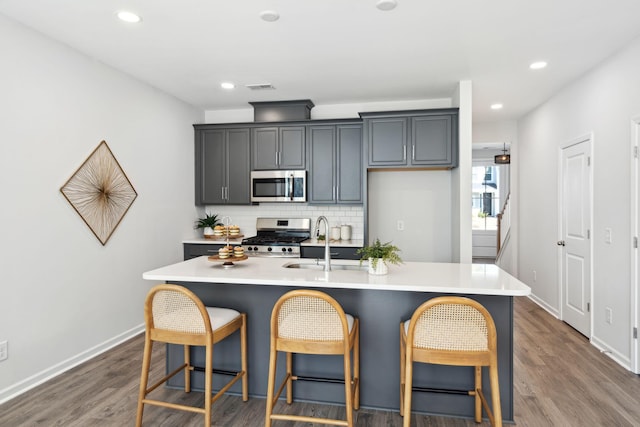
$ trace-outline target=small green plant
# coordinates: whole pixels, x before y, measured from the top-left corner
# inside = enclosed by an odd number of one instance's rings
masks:
[[[360,263],[371,258],[372,268],[375,269],[380,258],[385,264],[398,264],[402,262],[402,260],[398,254],[400,250],[397,246],[393,245],[389,242],[382,244],[379,239],[376,239],[374,244],[372,245],[365,246],[357,251],[357,254],[361,256]]]
[[[488,217],[488,213],[486,212],[480,211],[477,216],[480,218],[484,218]]]
[[[195,228],[197,229],[202,228],[206,228],[208,227],[213,228],[217,225],[221,224],[219,220],[218,219],[218,215],[215,214],[211,215],[208,212],[204,218],[200,218],[196,221]]]

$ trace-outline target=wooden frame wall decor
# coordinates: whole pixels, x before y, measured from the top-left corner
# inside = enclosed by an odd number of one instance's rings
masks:
[[[136,198],[137,193],[106,143],[102,141],[83,163],[60,189],[64,196],[88,226],[101,243],[105,245]]]

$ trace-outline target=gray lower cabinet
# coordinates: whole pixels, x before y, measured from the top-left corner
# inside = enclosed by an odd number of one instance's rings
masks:
[[[280,127],[258,127],[252,129],[252,147],[253,159],[252,170],[295,169],[305,169],[306,164],[305,147],[305,126],[284,126]]]
[[[363,199],[362,146],[362,124],[355,124],[308,126],[309,180],[308,187],[310,204],[361,204]]]
[[[437,110],[422,110],[398,112],[366,113],[360,114],[364,120],[365,137],[368,151],[367,156],[369,167],[444,167],[449,168],[456,167],[458,162],[458,109],[439,109]]]
[[[214,255],[218,254],[218,250],[224,246],[224,244],[207,244],[187,243],[183,243],[184,260],[188,260],[194,258],[205,255]]]
[[[330,246],[331,259],[343,259],[358,260],[361,258],[357,253],[358,247],[342,247]],[[301,258],[324,259],[324,254],[325,248],[318,246],[301,246]]]
[[[195,194],[196,205],[235,204],[250,204],[250,132],[248,128],[226,129],[196,128],[195,149],[196,157],[195,172],[196,176],[195,183]]]

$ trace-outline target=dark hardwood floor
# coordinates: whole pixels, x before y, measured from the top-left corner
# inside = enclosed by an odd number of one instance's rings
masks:
[[[557,320],[526,298],[515,298],[514,408],[516,426],[640,426],[640,378],[619,366],[588,343],[587,339],[562,322]],[[65,373],[30,391],[0,406],[0,427],[30,426],[134,426],[143,342],[143,336],[138,336],[92,360]],[[225,396],[214,404],[212,425],[224,427],[259,426],[264,424],[264,399],[252,398],[244,404],[237,396]],[[144,426],[202,426],[202,415],[154,407],[145,407]],[[357,426],[400,426],[402,420],[397,412],[362,409],[356,412]],[[289,407],[279,402],[279,410],[308,415],[339,417],[344,415],[343,407],[306,403],[295,403]],[[478,426],[473,420],[454,419],[413,414],[411,426]],[[180,391],[160,388],[156,396],[169,396],[176,401],[199,405],[203,403],[202,393],[186,394]],[[156,374],[161,374],[164,363],[164,351],[155,351],[154,362]],[[274,426],[301,426],[310,424],[278,422]],[[486,420],[481,426],[490,425]]]

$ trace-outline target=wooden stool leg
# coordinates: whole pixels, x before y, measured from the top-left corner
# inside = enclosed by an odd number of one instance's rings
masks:
[[[293,377],[292,368],[292,360],[293,356],[291,352],[286,352],[286,363],[287,385],[286,387],[287,391],[287,396],[286,400],[287,404],[291,404],[293,402],[292,383],[293,385],[292,375]]]
[[[143,400],[146,398],[146,392],[148,384],[149,372],[150,367],[153,343],[146,335],[145,340],[141,377],[137,410],[136,421],[136,427],[140,427],[142,425],[142,421],[144,406]]]
[[[247,317],[245,313],[241,314],[242,318],[241,335],[241,368],[244,373],[242,379],[242,398],[244,402],[248,401],[248,382],[247,349]]]
[[[350,355],[347,344],[347,348],[343,356],[344,374],[345,398],[345,407],[347,423],[348,427],[353,427],[353,410],[352,387],[351,381],[352,379],[351,370]]]
[[[480,390],[482,390],[482,366],[475,366],[475,391],[474,395],[475,401],[475,422],[479,424],[482,420],[482,404],[480,396]]]
[[[213,364],[213,344],[207,344],[205,354],[206,354],[205,371],[205,402],[204,427],[211,427],[211,417],[212,395],[212,386]]]
[[[191,389],[191,376],[190,353],[190,346],[185,344],[183,350],[185,366],[184,371],[184,389],[186,393],[190,393]]]
[[[404,325],[401,321],[400,328],[400,406],[399,408],[400,416],[404,416],[404,397],[405,377],[406,375],[405,370],[406,356],[405,352],[404,331]]]
[[[498,375],[497,360],[493,360],[489,368],[490,382],[491,389],[492,409],[494,419],[495,423],[494,427],[502,427],[502,418],[500,398],[499,387]]]
[[[266,406],[265,427],[271,427],[272,423],[271,420],[271,414],[273,413],[274,401],[276,368],[277,364],[277,350],[276,352],[273,342],[270,351],[269,365],[268,384],[266,402]]]
[[[412,348],[409,346],[406,347],[405,380],[404,407],[403,427],[410,427],[411,417],[412,384],[413,369],[412,356]]]
[[[353,352],[354,353],[353,358],[354,385],[355,389],[354,394],[354,409],[357,410],[359,409],[360,394],[360,347],[359,340],[360,336],[359,325],[359,319],[356,319],[356,325],[357,329],[356,334]]]

